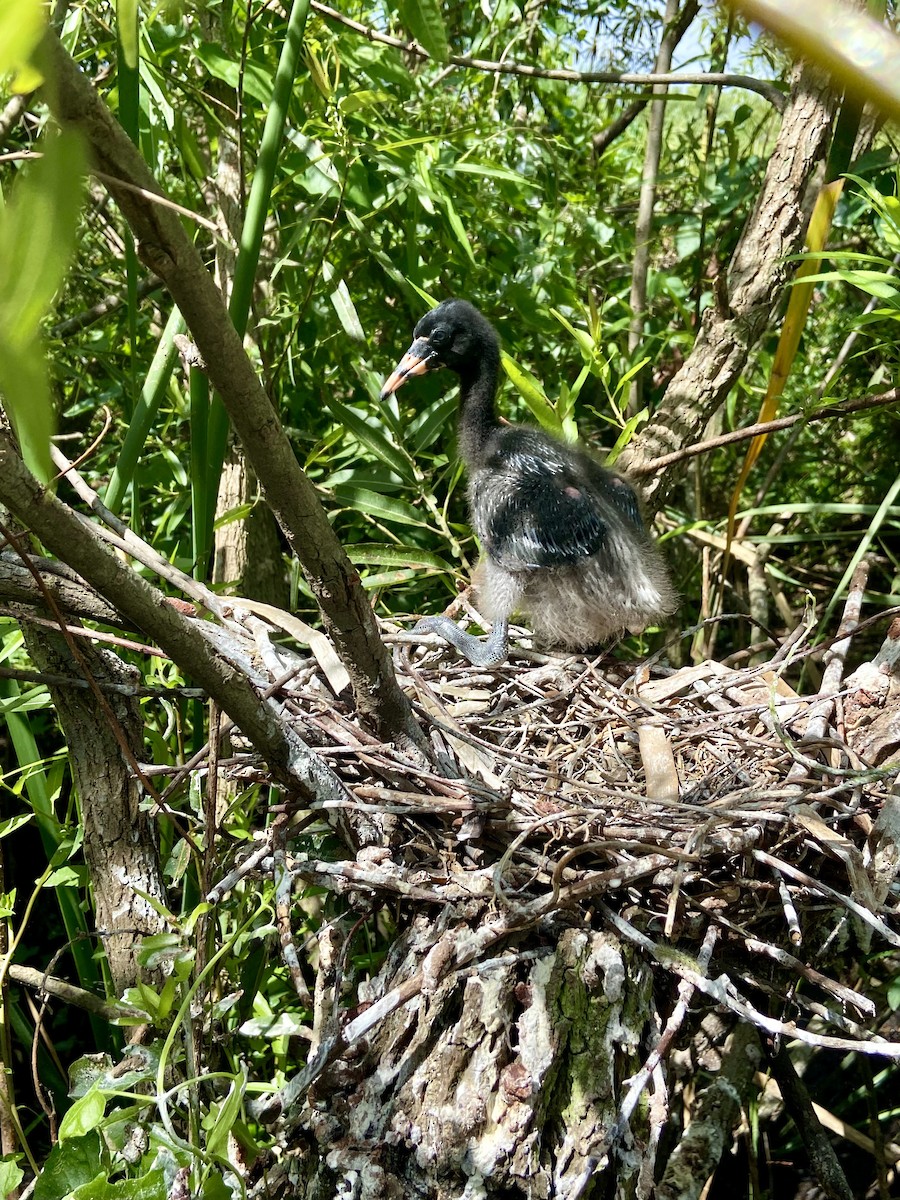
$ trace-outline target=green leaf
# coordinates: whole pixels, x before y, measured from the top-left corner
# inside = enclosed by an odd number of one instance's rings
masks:
[[[607,461],[608,466],[613,466],[621,452],[630,442],[638,425],[649,418],[649,410],[644,408],[630,418],[625,425],[609,455]]]
[[[219,1108],[213,1127],[208,1134],[206,1150],[211,1155],[226,1156],[229,1135],[240,1113],[245,1091],[245,1081],[241,1079],[235,1079],[224,1101]]]
[[[213,77],[221,80],[237,91],[242,85],[244,91],[263,104],[267,104],[272,100],[273,78],[267,70],[252,61],[247,61],[242,65],[239,59],[225,54],[216,44],[201,42],[195,49],[196,55]]]
[[[543,391],[539,382],[528,370],[515,362],[505,351],[501,351],[501,361],[507,375],[541,426],[558,436],[563,436],[562,424],[556,412]]]
[[[330,294],[332,304],[344,330],[351,339],[361,342],[365,342],[365,336],[359,316],[350,296],[349,290],[343,278],[338,280]],[[327,283],[331,284],[336,274],[335,268],[326,260],[322,265],[323,274]]]
[[[411,463],[405,455],[391,444],[383,434],[346,406],[330,396],[326,398],[326,404],[337,420],[377,457],[409,483],[415,483],[415,474]]]
[[[104,1177],[98,1178],[72,1192],[68,1200],[165,1200],[169,1193],[163,1168],[157,1168],[138,1178],[110,1181]]]
[[[400,20],[404,26],[434,60],[446,63],[450,52],[448,39],[441,12],[439,0],[400,0],[399,7]]]
[[[340,483],[332,489],[336,499],[344,506],[376,518],[424,528],[426,524],[420,517],[416,510],[409,504],[366,489]]]
[[[117,30],[125,62],[129,68],[133,70],[137,67],[139,54],[139,6],[136,0],[117,0],[116,6]]]
[[[60,1143],[72,1138],[81,1137],[97,1128],[105,1115],[106,1098],[95,1085],[71,1106],[61,1121],[58,1134]]]
[[[41,0],[3,0],[0,4],[0,77],[16,72],[10,88],[11,92],[22,93],[33,90],[40,84],[42,77],[30,63],[32,55],[43,37],[47,23],[47,11]]]
[[[461,246],[473,265],[477,265],[474,253],[463,223],[449,197],[445,195],[442,199],[450,226]]]
[[[17,179],[7,208],[0,210],[0,386],[27,465],[44,483],[53,475],[49,449],[53,422],[53,412],[39,323],[48,310],[61,283],[73,249],[82,194],[81,181],[87,164],[80,135],[69,131],[44,138],[44,156]]]
[[[24,1173],[18,1165],[18,1160],[2,1159],[0,1163],[0,1196],[9,1196],[16,1190],[24,1177]]]
[[[78,1188],[100,1177],[105,1183],[107,1166],[100,1138],[95,1130],[82,1137],[61,1141],[51,1149],[44,1166],[36,1182],[33,1195],[35,1200],[58,1200],[62,1197],[67,1197]]]
[[[535,180],[505,168],[468,161],[463,161],[444,166],[435,166],[435,171],[451,173],[468,173],[496,179],[514,183],[520,187],[524,186],[540,191],[542,190],[539,183]]]
[[[351,562],[369,565],[384,565],[398,567],[424,568],[448,573],[453,570],[452,566],[438,554],[417,547],[406,545],[390,545],[378,543],[366,543],[347,546],[346,551]]]
[[[442,435],[447,439],[448,429],[452,422],[458,408],[458,396],[452,392],[442,397],[426,411],[418,415],[418,424],[413,426],[413,453],[418,454],[431,446]]]
[[[82,137],[73,131],[47,135],[43,141],[43,157],[26,169],[16,181],[11,199],[0,221],[0,326],[4,339],[19,347],[30,345],[62,282],[73,249],[82,196],[81,182],[86,172],[86,159]]]
[[[392,97],[386,92],[374,90],[362,90],[349,94],[341,99],[338,106],[342,114],[349,115],[363,109],[391,103]]]
[[[593,338],[585,331],[573,326],[563,314],[555,308],[551,308],[550,312],[564,327],[577,342],[583,354],[588,358],[593,358],[596,348]]]
[[[644,357],[625,372],[618,381],[615,388],[615,395],[621,394],[626,386],[635,375],[637,375],[650,360],[650,357]]]

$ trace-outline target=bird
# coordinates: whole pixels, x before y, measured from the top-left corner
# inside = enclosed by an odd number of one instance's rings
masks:
[[[500,340],[492,324],[468,300],[444,299],[415,325],[412,345],[382,386],[382,401],[409,380],[445,367],[460,377],[458,451],[467,469],[470,518],[483,552],[473,578],[478,611],[493,622],[489,636],[482,640],[464,631],[447,616],[424,617],[413,632],[439,634],[475,666],[492,667],[508,658],[509,621],[518,614],[524,617],[539,644],[574,651],[587,650],[627,631],[636,633],[675,611],[676,598],[663,557],[647,530],[636,491],[625,477],[601,465],[587,449],[529,426],[500,422],[495,405],[500,366]]]

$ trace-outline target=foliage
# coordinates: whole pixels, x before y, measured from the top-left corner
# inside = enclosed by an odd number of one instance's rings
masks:
[[[72,4],[61,36],[129,129],[170,198],[183,207],[205,256],[237,254],[235,320],[247,324],[260,377],[381,613],[436,612],[454,597],[477,557],[452,438],[455,403],[446,378],[428,378],[381,404],[377,393],[427,304],[453,294],[474,299],[496,323],[505,342],[503,412],[616,454],[639,432],[645,413],[627,419],[623,398],[633,374],[646,367],[649,411],[686,355],[757,193],[778,121],[772,107],[752,92],[726,92],[713,114],[708,87],[673,92],[659,177],[645,340],[637,355],[628,354],[628,300],[645,126],[640,118],[596,158],[591,138],[636,97],[633,90],[455,67],[451,55],[522,62],[538,68],[647,69],[660,28],[661,6],[618,4],[440,6],[428,3],[343,5],[346,15],[376,31],[418,41],[432,59],[365,36],[315,10],[307,15],[299,62],[286,58],[286,20],[278,6]],[[249,1077],[279,1083],[304,1059],[310,1014],[273,954],[275,895],[241,890],[214,910],[203,902],[198,854],[210,854],[216,876],[265,819],[267,795],[256,785],[232,799],[220,846],[204,843],[202,795],[195,785],[177,790],[159,819],[172,905],[170,942],[145,946],[148,966],[167,966],[162,982],[133,989],[122,1025],[145,1021],[152,1033],[127,1078],[111,1072],[118,1035],[52,1025],[65,1051],[39,1049],[38,1069],[64,1116],[52,1151],[49,1122],[23,1130],[23,1152],[45,1167],[35,1195],[164,1197],[178,1168],[192,1168],[197,1196],[234,1195],[233,1155],[250,1160],[267,1133],[251,1117]],[[114,424],[80,470],[170,562],[205,575],[226,428],[202,378],[184,379],[173,347],[178,318],[158,291],[140,299],[128,228],[96,187],[79,218],[83,165],[78,145],[49,128],[40,96],[7,135],[0,234],[0,388],[31,462],[48,478],[47,435],[53,422],[82,449],[92,444],[108,407]],[[762,483],[767,454],[749,481],[758,491],[738,518],[769,550],[768,570],[798,612],[808,591],[831,612],[862,549],[878,553],[871,589],[884,605],[900,601],[895,413],[876,412],[846,425],[806,426],[778,474]],[[65,944],[83,987],[100,990],[87,935],[92,926],[71,778],[44,686],[3,682],[5,845],[11,847],[4,913],[17,961],[44,965]],[[899,291],[890,256],[900,253],[894,146],[885,133],[854,167],[836,215],[831,268],[807,279],[820,285],[783,398],[785,412],[806,409],[849,332],[861,335],[828,392],[850,398],[897,379]],[[741,447],[707,458],[664,520],[688,628],[706,582],[690,529],[723,536]],[[148,758],[161,767],[181,762],[206,738],[200,707],[172,694],[143,701]],[[776,354],[777,320],[720,419],[726,429],[754,421]],[[387,914],[364,914],[346,976],[365,973],[381,951]],[[171,664],[123,649],[149,685],[171,689],[185,682]],[[23,1094],[34,1020],[18,1001],[10,1015]],[[304,898],[306,931],[355,915],[310,893]],[[741,33],[735,55],[785,74],[777,54]],[[697,34],[696,58],[706,62],[727,18],[708,12]],[[20,635],[4,622],[2,660],[26,669]],[[80,1068],[67,1098],[62,1068],[99,1045],[108,1057]],[[39,930],[34,907],[53,891],[62,917]],[[237,173],[238,212],[223,216],[230,172]],[[0,73],[30,57],[27,44],[0,58]],[[298,605],[313,619],[316,607],[295,572]],[[317,829],[304,845],[327,857],[328,837]],[[851,288],[878,301],[864,315]],[[121,302],[84,318],[112,292]],[[220,517],[220,525],[246,517],[244,508]],[[13,1163],[0,1184],[15,1187]]]

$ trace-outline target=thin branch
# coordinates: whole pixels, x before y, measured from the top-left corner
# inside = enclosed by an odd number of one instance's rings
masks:
[[[12,963],[9,967],[9,976],[14,982],[38,992],[54,997],[108,1021],[115,1021],[123,1019],[144,1019],[146,1015],[140,1010],[119,1002],[109,1002],[84,989],[59,978],[33,968]]]
[[[135,625],[155,640],[188,675],[193,677],[227,712],[265,758],[276,778],[308,799],[351,799],[339,779],[284,721],[276,704],[259,697],[247,676],[218,654],[197,629],[197,622],[176,609],[163,594],[124,563],[100,539],[95,531],[28,472],[10,436],[0,429],[0,502],[25,523],[48,549],[66,561]]]
[[[479,59],[460,55],[451,55],[448,60],[450,65],[494,73],[575,83],[599,83],[641,86],[666,85],[710,85],[736,87],[758,93],[780,112],[784,111],[786,100],[784,93],[774,84],[748,75],[704,72],[640,73],[543,68],[522,64]],[[327,19],[332,20],[359,34],[368,40],[390,46],[423,60],[432,61],[426,51],[414,41],[407,41],[381,32],[348,17],[317,0],[311,0],[311,8]]]
[[[762,422],[735,430],[656,458],[629,468],[629,474],[634,477],[655,474],[678,462],[732,444],[753,438],[761,434],[780,431],[801,422],[813,422],[835,418],[897,403],[900,399],[900,388],[895,388],[885,393],[866,396],[817,409],[812,412],[801,412],[766,422]]]
[[[815,1112],[806,1086],[799,1077],[784,1043],[780,1041],[777,1051],[770,1055],[771,1066],[786,1108],[796,1127],[807,1150],[809,1162],[828,1200],[853,1200],[854,1194],[841,1167],[831,1142]]]
[[[85,310],[52,326],[49,331],[49,335],[54,338],[66,338],[100,320],[126,303],[128,297],[123,293],[108,293],[102,300]],[[141,300],[163,288],[163,281],[156,277],[150,277],[137,283],[137,299]]]

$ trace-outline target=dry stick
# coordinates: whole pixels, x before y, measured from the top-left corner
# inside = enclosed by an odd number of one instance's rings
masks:
[[[834,696],[839,691],[853,634],[858,626],[870,564],[864,557],[857,566],[851,580],[849,591],[836,641],[826,655],[826,663],[819,692],[821,699],[808,718],[807,726],[802,742],[815,741],[825,737],[829,720],[834,708]],[[786,778],[788,784],[806,776],[806,766],[799,759],[791,767]]]
[[[119,612],[71,571],[58,569],[62,564],[28,555],[30,560],[40,573],[44,587],[53,594],[61,610],[69,616],[100,622],[121,628],[126,626]],[[17,556],[14,561],[9,552],[0,552],[0,597],[9,607],[4,607],[5,615],[19,615],[22,609],[45,608],[44,590],[36,585],[31,569],[23,565]]]
[[[814,1111],[807,1089],[798,1075],[783,1041],[779,1045],[778,1050],[770,1055],[772,1071],[777,1082],[787,1111],[791,1117],[806,1147],[810,1164],[828,1200],[854,1200],[854,1196],[838,1160],[833,1147]]]
[[[12,980],[35,991],[54,997],[110,1022],[127,1018],[144,1018],[145,1014],[141,1010],[120,1002],[109,1002],[94,994],[57,977],[31,967],[12,964],[9,967],[9,975]]]
[[[624,1135],[634,1109],[652,1074],[670,1048],[687,1014],[695,989],[692,982],[682,979],[678,985],[677,1000],[656,1045],[640,1069],[629,1082],[628,1090],[620,1105],[617,1117],[596,1154],[598,1160]],[[697,960],[699,969],[705,973],[708,969],[718,934],[717,926],[709,924]]]
[[[126,523],[106,506],[97,494],[87,483],[64,454],[55,445],[51,450],[51,457],[61,476],[67,480],[76,493],[112,532],[114,536],[110,536],[107,530],[82,518],[84,523],[92,532],[125,552],[221,619],[226,615],[227,603],[203,584],[179,569],[131,530]]]
[[[165,686],[154,687],[133,685],[98,679],[97,684],[103,690],[130,697],[145,697],[170,698],[174,695],[195,699],[202,699],[206,696],[202,689],[178,686]],[[0,678],[15,680],[19,682],[76,688],[80,690],[87,690],[89,686],[86,679],[44,672],[0,666]],[[143,763],[142,770],[146,776],[169,773],[179,769],[174,766],[149,767]],[[17,621],[27,619],[18,614],[6,614],[0,607],[0,615],[13,615]],[[59,625],[49,622],[40,622],[44,626],[58,630]],[[71,632],[84,634],[92,631],[81,630],[66,626]],[[155,649],[151,652],[161,656],[161,651]]]
[[[670,948],[658,945],[605,904],[597,903],[597,909],[617,932],[652,955],[656,962],[671,973],[692,983],[696,989],[730,1010],[746,1022],[771,1035],[795,1039],[816,1047],[883,1056],[894,1059],[900,1058],[900,1044],[876,1037],[857,1039],[841,1038],[814,1033],[791,1022],[784,1022],[762,1013],[741,995],[730,978],[724,974],[715,979],[708,979]],[[852,911],[860,910],[892,945],[900,945],[900,939],[879,920],[855,904]],[[808,885],[850,906],[853,902],[807,876],[803,876]],[[761,851],[753,851],[754,857],[792,873],[787,866]]]
[[[698,455],[763,434],[780,431],[801,422],[812,422],[840,417],[857,412],[900,402],[900,388],[894,388],[887,392],[858,398],[838,404],[825,406],[810,413],[798,413],[766,422],[762,422],[735,430],[656,458],[629,469],[629,474],[634,477],[655,474],[674,464]]]
[[[754,858],[770,867],[843,906],[865,923],[871,926],[893,947],[900,948],[900,938],[884,921],[862,905],[790,864],[762,850],[754,849],[750,852]]]
[[[543,68],[508,62],[477,59],[469,56],[452,55],[447,59],[450,65],[493,73],[505,74],[575,83],[602,83],[641,86],[666,85],[708,85],[737,87],[752,91],[762,96],[780,112],[784,111],[786,100],[784,93],[773,84],[747,75],[703,72],[637,73]],[[317,0],[311,0],[311,8],[328,19],[339,23],[371,41],[391,46],[419,59],[430,61],[428,53],[414,41],[408,41],[381,32],[348,17]]]
[[[821,989],[830,993],[845,1006],[850,1004],[864,1017],[874,1019],[876,1015],[875,1005],[868,997],[826,976],[789,953],[772,944],[753,937],[745,937],[744,943],[748,951],[766,956],[788,969],[802,976]]]
[[[207,364],[210,381],[220,395],[275,514],[301,564],[321,610],[326,628],[349,674],[359,715],[375,724],[379,734],[425,750],[426,744],[396,679],[390,654],[380,639],[374,614],[359,578],[330,525],[314,487],[297,462],[289,442],[229,316],[223,298],[176,213],[152,199],[161,192],[144,159],[55,36],[48,34],[41,43],[55,87],[50,99],[60,120],[82,131],[89,144],[94,168],[108,179],[108,188],[137,237],[141,259],[165,282]]]

